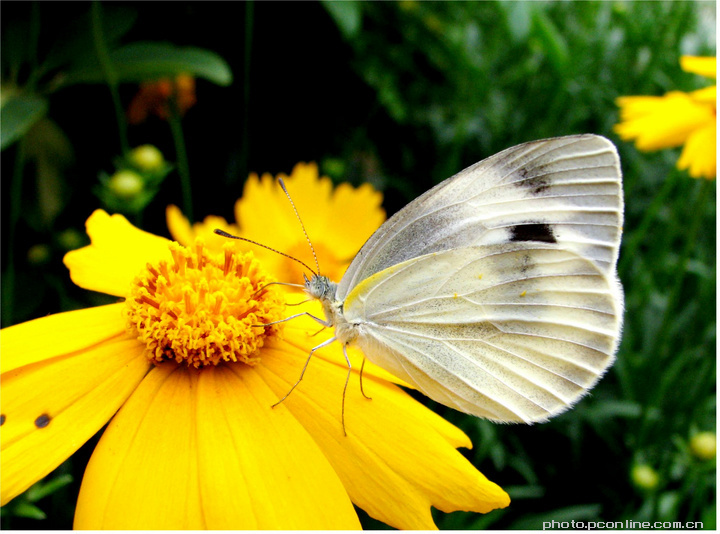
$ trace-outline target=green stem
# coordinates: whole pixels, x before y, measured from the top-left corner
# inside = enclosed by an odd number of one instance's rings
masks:
[[[10,192],[10,204],[9,208],[10,214],[9,226],[7,234],[8,240],[7,266],[2,278],[2,286],[3,290],[0,294],[2,301],[1,319],[3,328],[13,324],[14,315],[15,275],[15,234],[21,211],[22,201],[22,187],[26,155],[25,138],[21,138],[18,142]]]
[[[180,175],[183,203],[183,210],[184,214],[191,222],[194,220],[193,216],[192,195],[190,173],[184,137],[180,115],[174,97],[171,97],[169,104],[170,111],[169,116],[169,123],[175,147],[179,177]]]
[[[99,62],[111,94],[119,132],[121,147],[123,154],[127,154],[130,150],[127,133],[127,126],[124,111],[121,103],[118,86],[119,84],[118,77],[113,68],[106,42],[104,38],[102,24],[102,16],[100,2],[96,0],[92,4],[92,29],[94,45]]]

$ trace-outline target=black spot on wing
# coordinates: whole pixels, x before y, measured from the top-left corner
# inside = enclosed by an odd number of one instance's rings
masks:
[[[524,182],[531,190],[534,195],[538,195],[546,190],[550,187],[549,181],[544,177],[540,176],[528,179]]]
[[[522,256],[520,266],[520,272],[524,274],[528,274],[527,273],[533,265],[533,263],[529,255],[527,254],[526,254]]]
[[[543,223],[521,223],[510,228],[510,240],[514,242],[530,242],[532,241],[550,243],[556,243],[557,241],[550,225]]]
[[[6,418],[5,414],[1,414],[3,415],[0,415],[0,426],[4,424]]]
[[[537,195],[547,190],[550,186],[550,180],[545,175],[534,176],[530,176],[527,170],[523,167],[516,171],[517,173],[522,179],[513,183],[521,188],[528,189],[533,195]]]

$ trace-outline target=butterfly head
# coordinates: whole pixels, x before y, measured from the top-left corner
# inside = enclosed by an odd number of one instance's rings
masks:
[[[313,298],[323,301],[334,301],[337,287],[337,284],[331,281],[328,277],[314,273],[310,279],[305,275],[303,275],[305,282],[305,292]]]
[[[347,321],[344,320],[342,310],[344,304],[336,299],[337,284],[325,276],[317,274],[313,274],[309,280],[304,274],[305,284],[305,292],[311,297],[320,301],[322,305],[326,320],[320,322],[326,326],[332,326],[336,327],[336,335],[338,339],[344,342],[354,338],[355,334],[350,335],[338,333],[337,328],[340,325],[348,325]]]

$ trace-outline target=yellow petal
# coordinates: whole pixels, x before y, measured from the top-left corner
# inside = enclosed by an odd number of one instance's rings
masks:
[[[201,478],[205,515],[211,528],[230,528],[249,524],[248,517],[254,517],[253,529],[360,529],[359,521],[345,489],[318,447],[285,407],[271,408],[276,400],[274,394],[255,371],[247,366],[234,365],[210,370],[201,374],[198,392],[198,412],[217,416],[200,418],[198,424],[200,467],[205,476]],[[248,492],[247,502],[231,511],[222,500],[217,499],[218,487],[227,489],[237,495],[239,489]]]
[[[335,190],[323,226],[324,230],[322,237],[324,242],[332,244],[336,255],[340,258],[352,259],[366,241],[380,226],[385,221],[386,215],[381,206],[383,198],[381,194],[368,184],[364,184],[357,189],[346,183],[342,183]]]
[[[696,178],[704,178],[714,180],[716,177],[716,159],[717,155],[716,134],[716,121],[710,121],[706,126],[695,131],[689,138],[684,147],[680,157],[677,163],[677,167],[681,170],[688,169],[690,176]]]
[[[289,192],[304,224],[310,235],[311,239],[316,239],[324,233],[327,229],[325,225],[327,219],[326,214],[328,207],[331,203],[333,188],[332,181],[327,177],[319,177],[318,166],[314,163],[297,163],[290,176],[281,175],[284,179]],[[295,228],[299,226],[296,221]]]
[[[292,211],[291,206],[275,179],[270,174],[263,174],[261,178],[255,174],[251,174],[245,184],[242,197],[235,203],[235,216],[242,236],[259,242],[287,254],[299,238],[304,239],[300,226]],[[256,256],[263,264],[264,269],[277,277],[281,276],[285,259],[280,255],[259,247],[253,247],[249,245],[246,250],[252,250]],[[280,278],[284,282],[292,281]]]
[[[684,56],[683,55],[680,59],[681,68],[685,71],[711,78],[716,78],[716,57]]]
[[[1,450],[2,501],[3,505],[53,470],[99,430],[128,397],[147,371],[149,364],[136,340],[121,335],[75,353],[22,367],[2,374],[2,407],[4,420],[0,434]]]
[[[355,255],[366,241],[385,219],[385,213],[380,206],[383,197],[368,184],[356,189],[348,184],[343,184],[334,189],[331,180],[326,177],[319,177],[317,165],[297,163],[290,177],[286,177],[286,185],[311,240],[317,250],[329,251],[320,256],[320,271],[338,281]],[[292,254],[313,267],[314,260],[302,234],[295,231],[295,243],[300,246],[293,248]],[[303,278],[299,278],[290,281],[299,282]],[[298,226],[296,221],[292,226]]]
[[[341,423],[342,395],[347,370],[318,358],[311,362],[303,380],[283,403],[312,435],[342,480],[354,503],[376,518],[396,528],[411,529],[435,529],[430,510],[431,505],[445,511],[466,510],[485,512],[509,505],[509,497],[500,487],[488,480],[471,465],[454,447],[471,445],[463,433],[426,408],[395,386],[368,376],[364,376],[364,390],[373,400],[361,396],[357,372],[353,374],[347,389],[345,416],[347,436],[343,435]],[[284,348],[274,344],[266,348],[262,363],[255,368],[279,398],[285,395],[297,378],[307,353],[286,344]]]
[[[160,366],[152,371],[109,425],[88,465],[79,496],[75,521],[75,528],[104,529],[296,529],[359,528],[359,523],[341,485],[316,446],[285,408],[270,409],[275,397],[248,367],[235,372],[226,367],[198,371]]]
[[[0,347],[2,354],[0,361],[0,372],[4,373],[13,369],[89,347],[118,335],[125,331],[124,319],[122,315],[123,303],[119,303],[51,315],[6,328],[0,331]]]
[[[101,210],[96,210],[86,221],[87,232],[91,239],[91,245],[67,253],[63,259],[70,272],[73,282],[83,288],[118,296],[126,296],[134,278],[149,262],[154,263],[162,259],[172,260],[167,248],[168,240],[140,230],[132,225],[121,215],[116,214],[111,216]]]
[[[221,252],[223,245],[228,242],[228,238],[223,237],[214,233],[214,229],[220,229],[236,236],[239,232],[239,228],[235,225],[228,224],[224,218],[211,215],[205,218],[202,223],[196,223],[191,226],[188,220],[176,206],[170,205],[166,211],[166,218],[169,230],[174,239],[184,246],[188,246],[193,245],[197,237],[203,239],[206,247],[213,252]],[[241,249],[246,250],[249,246],[244,243]]]
[[[691,98],[688,94],[680,92],[672,92],[662,97],[622,97],[617,99],[617,103],[621,108],[621,117],[623,121],[614,127],[615,132],[624,140],[635,140],[636,147],[640,150],[649,151],[679,146],[683,144],[694,130],[701,127],[714,117],[714,108],[697,102]]]
[[[246,183],[243,197],[236,203],[236,214],[243,236],[270,246],[303,262],[316,271],[315,255],[322,273],[338,281],[353,258],[363,244],[385,219],[385,214],[381,207],[382,195],[366,184],[356,189],[347,184],[340,185],[334,191],[330,178],[319,177],[317,164],[297,163],[290,176],[280,175],[284,180],[316,253],[312,253],[289,201],[276,181],[269,175],[257,176],[252,174]],[[275,253],[258,248],[257,255],[272,274],[281,281],[302,284],[302,268],[296,263]]]
[[[86,469],[77,503],[74,525],[75,529],[168,529],[203,528],[195,450],[197,446],[195,429],[196,415],[192,392],[197,386],[197,380],[191,381],[188,374],[183,372],[174,373],[171,366],[153,367],[108,426],[94,452]]]
[[[290,203],[275,179],[270,174],[263,174],[261,178],[255,174],[251,174],[245,184],[242,197],[235,204],[235,216],[244,236],[260,240],[265,244],[281,250],[286,249],[296,240],[300,227],[292,210]]]
[[[710,106],[714,109],[716,105],[717,95],[716,86],[711,86],[691,92],[690,95],[696,102],[703,103]]]
[[[191,246],[194,242],[194,235],[189,220],[185,217],[177,206],[173,205],[169,205],[166,209],[166,222],[171,235],[173,239],[184,246]]]

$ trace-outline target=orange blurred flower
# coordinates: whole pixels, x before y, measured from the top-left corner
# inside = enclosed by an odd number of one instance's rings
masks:
[[[129,124],[139,124],[145,121],[151,113],[166,121],[170,113],[170,102],[173,97],[178,111],[181,116],[196,103],[195,80],[191,75],[181,74],[172,79],[167,78],[141,83],[139,90],[130,103],[127,112]]]

